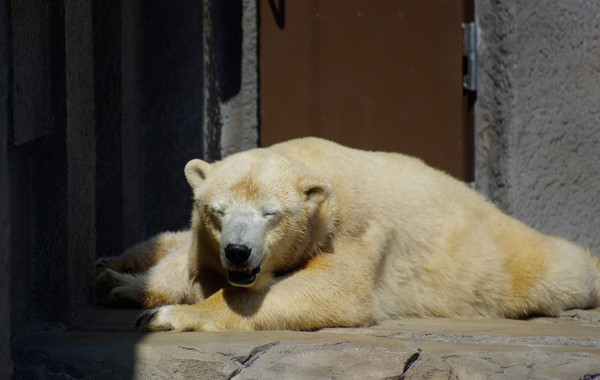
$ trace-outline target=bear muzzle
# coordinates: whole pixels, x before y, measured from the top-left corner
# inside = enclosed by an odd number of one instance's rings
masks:
[[[249,266],[248,262],[251,255],[251,249],[244,245],[240,244],[228,244],[225,248],[225,255],[230,265],[227,277],[229,283],[235,286],[240,286],[244,287],[251,286],[256,280],[257,274],[260,273],[260,266],[254,267]]]
[[[236,266],[240,266],[247,262],[251,254],[251,249],[245,245],[239,244],[228,244],[225,248],[225,255],[228,261],[232,264]]]

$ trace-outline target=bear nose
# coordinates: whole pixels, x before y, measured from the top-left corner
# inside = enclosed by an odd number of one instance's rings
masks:
[[[251,249],[244,245],[236,244],[228,244],[225,248],[225,255],[228,260],[232,263],[238,265],[244,264],[248,259],[250,257]]]

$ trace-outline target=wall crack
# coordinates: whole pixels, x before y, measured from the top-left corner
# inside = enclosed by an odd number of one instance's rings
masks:
[[[280,342],[272,342],[253,348],[250,352],[245,358],[241,359],[233,357],[232,358],[240,364],[240,367],[234,371],[228,376],[228,380],[232,380],[240,374],[246,369],[250,367],[253,363],[269,350],[272,347],[278,344]]]
[[[405,361],[402,373],[401,375],[386,378],[386,380],[404,380],[407,372],[416,361],[420,358],[422,351],[421,349],[418,349],[418,351],[414,353]]]

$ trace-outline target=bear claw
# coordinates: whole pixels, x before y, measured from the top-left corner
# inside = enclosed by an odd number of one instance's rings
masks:
[[[153,331],[150,327],[151,322],[155,319],[158,314],[159,310],[152,310],[154,311],[149,311],[145,312],[139,316],[135,323],[135,330],[140,332],[144,332]]]

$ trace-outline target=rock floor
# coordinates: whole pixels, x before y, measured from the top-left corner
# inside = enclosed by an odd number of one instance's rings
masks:
[[[600,309],[567,311],[558,318],[536,318],[528,320],[472,319],[399,319],[364,328],[337,328],[308,332],[276,331],[272,332],[172,333],[139,333],[131,330],[139,311],[95,308],[84,313],[79,322],[67,331],[22,336],[14,344],[15,378],[21,379],[314,379],[600,379]]]

